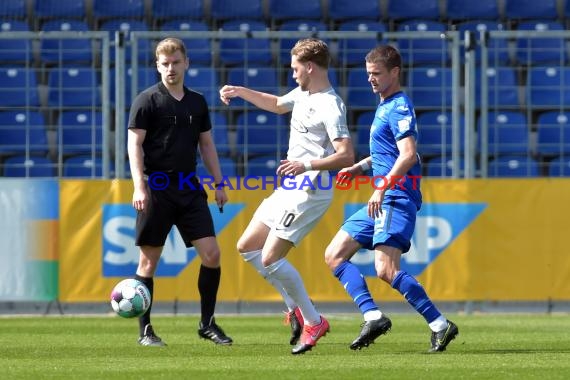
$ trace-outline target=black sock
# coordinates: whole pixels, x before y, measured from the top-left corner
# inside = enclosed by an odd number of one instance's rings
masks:
[[[139,319],[139,328],[140,336],[143,336],[145,327],[148,324],[150,324],[150,317],[153,301],[153,292],[154,284],[153,277],[143,277],[135,274],[135,279],[140,281],[147,286],[150,294],[151,300],[150,305],[148,309]]]
[[[213,317],[216,304],[217,295],[221,274],[221,268],[209,268],[201,265],[198,280],[198,289],[200,294],[201,304],[201,323],[205,326],[209,325],[212,317]]]

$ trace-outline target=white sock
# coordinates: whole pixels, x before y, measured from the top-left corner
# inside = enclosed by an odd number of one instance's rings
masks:
[[[272,277],[273,276],[268,276],[266,268],[262,264],[261,254],[262,250],[256,250],[254,251],[242,253],[244,260],[249,263],[271,284],[281,295],[289,311],[295,310],[296,304],[287,293],[283,286],[279,280]]]
[[[382,318],[382,313],[380,310],[376,309],[377,310],[370,310],[364,313],[363,316],[365,321],[369,321],[378,320],[381,318]]]
[[[297,270],[284,258],[283,258],[265,268],[267,269],[268,276],[279,280],[289,295],[296,303],[300,309],[305,323],[312,326],[321,323],[321,317],[311,301],[307,293],[301,278]]]
[[[429,324],[430,329],[434,332],[439,332],[447,328],[448,327],[448,323],[446,318],[441,315],[438,318],[431,322]]]

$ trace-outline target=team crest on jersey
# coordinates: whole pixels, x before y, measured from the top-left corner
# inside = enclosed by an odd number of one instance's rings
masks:
[[[410,128],[411,121],[411,117],[407,117],[403,119],[398,121],[398,127],[400,132],[402,133],[408,131]]]

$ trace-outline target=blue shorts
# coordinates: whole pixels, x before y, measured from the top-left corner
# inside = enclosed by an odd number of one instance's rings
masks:
[[[348,218],[343,224],[341,229],[347,232],[351,237],[365,248],[371,250],[378,245],[385,245],[401,249],[403,253],[409,251],[411,244],[411,240],[415,227],[417,208],[414,202],[407,198],[399,197],[390,197],[384,199],[382,208],[383,212],[379,218],[373,219],[368,216],[367,206],[365,206]]]

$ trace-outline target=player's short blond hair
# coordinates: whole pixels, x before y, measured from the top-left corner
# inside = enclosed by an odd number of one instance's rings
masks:
[[[314,38],[308,38],[306,39],[302,39],[297,42],[291,50],[291,55],[296,56],[298,61],[304,63],[310,61],[323,68],[328,69],[331,59],[328,45],[322,40]]]
[[[173,55],[176,51],[180,51],[185,58],[187,55],[187,53],[185,45],[183,41],[177,38],[172,37],[168,37],[160,41],[157,46],[155,52],[157,61],[160,55]]]

